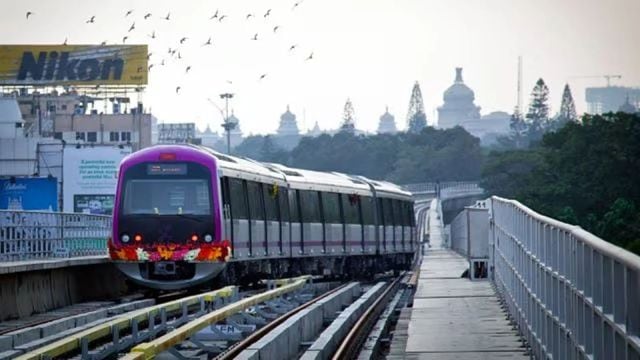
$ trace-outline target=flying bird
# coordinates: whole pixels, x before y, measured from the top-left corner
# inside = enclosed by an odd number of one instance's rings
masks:
[[[312,60],[313,58],[314,53],[312,51],[311,54],[306,58],[306,62],[308,60]]]
[[[275,33],[275,31],[276,33],[279,28],[279,26],[275,26],[273,29],[274,34]]]
[[[223,15],[219,17],[218,21],[220,22],[224,21],[222,20],[228,16],[225,15]]]
[[[189,38],[186,37],[184,37],[180,39],[180,44],[182,44]]]
[[[259,80],[263,80],[267,75],[268,74],[262,74],[259,79]]]
[[[160,65],[163,66],[165,65],[165,60],[164,59],[162,60]]]
[[[270,15],[271,9],[268,9],[264,15],[264,18],[266,18]]]
[[[169,55],[170,54],[172,54],[172,50],[170,47],[168,50]]]
[[[210,17],[210,21],[211,20],[218,18],[219,9],[218,11],[217,9],[214,15]]]
[[[192,66],[187,66],[185,72],[186,73],[188,73],[190,71],[191,67]]]
[[[257,33],[250,39],[253,40],[258,40],[258,33]]]
[[[295,45],[291,45],[289,49],[289,51],[293,51],[297,46],[297,44],[293,44]]]
[[[148,68],[148,71],[150,71],[154,65],[155,64],[150,64]]]
[[[129,32],[133,31],[135,28],[135,21],[130,27],[128,31]]]
[[[176,94],[180,94],[179,93],[181,89],[181,87],[179,86],[177,86],[175,92],[176,90]]]
[[[64,43],[63,41],[63,45],[67,45],[67,42],[68,38],[65,38]]]
[[[32,15],[34,15],[34,13],[29,11],[26,13],[26,19],[30,19],[28,18]]]
[[[144,17],[145,21],[146,20],[153,15],[151,13],[147,13]]]
[[[155,39],[156,38],[155,31],[153,31],[151,35],[149,35],[150,38]]]
[[[210,36],[209,39],[202,45],[205,46],[213,44],[211,42],[211,40],[212,40]]]
[[[170,20],[170,11],[164,19],[168,21]]]
[[[153,53],[148,53],[147,58],[147,60],[149,60]]]
[[[303,1],[299,1],[297,2],[293,5],[292,10],[293,10],[299,6],[302,2]]]
[[[177,55],[178,59],[182,59],[181,54],[182,53],[178,52],[178,57]],[[174,54],[175,52],[177,50],[174,50]]]
[[[250,13],[246,15],[246,19],[248,20],[249,18],[253,16],[254,15]]]
[[[95,16],[91,16],[91,17],[90,19],[85,22],[87,23],[94,23],[95,21]]]
[[[124,36],[122,40],[123,45],[124,44],[128,38],[128,36]]]
[[[232,84],[234,83],[230,80],[226,80],[226,81],[228,84]]]
[[[125,17],[127,17],[133,13],[133,10],[128,10],[125,15]]]

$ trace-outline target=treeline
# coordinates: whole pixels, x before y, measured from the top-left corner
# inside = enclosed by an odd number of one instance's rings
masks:
[[[281,163],[289,166],[320,171],[334,171],[360,175],[374,179],[387,180],[402,184],[417,182],[465,180],[479,180],[483,156],[479,140],[460,127],[444,130],[440,130],[428,127],[417,133],[400,133],[393,135],[385,134],[366,136],[343,132],[332,135],[323,134],[317,137],[304,137],[293,150],[287,151],[278,146],[272,136],[251,136],[233,150],[235,154],[252,158],[260,161]]]
[[[539,143],[533,144],[527,149],[517,149],[493,152],[488,155],[482,173],[482,185],[488,193],[515,199],[543,214],[572,224],[576,224],[610,242],[634,252],[640,255],[640,116],[622,113],[599,116],[584,115],[581,123],[569,122],[562,128],[545,134]]]

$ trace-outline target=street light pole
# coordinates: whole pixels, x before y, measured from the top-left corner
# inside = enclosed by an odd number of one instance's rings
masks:
[[[228,105],[229,99],[233,98],[234,95],[231,93],[224,93],[219,95],[221,99],[225,99],[225,118],[222,126],[226,132],[227,136],[227,152],[230,156],[231,153],[230,138],[230,132],[235,128],[236,124],[229,121],[229,110]]]

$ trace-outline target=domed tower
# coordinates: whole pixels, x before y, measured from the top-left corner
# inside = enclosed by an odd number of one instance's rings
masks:
[[[629,114],[634,114],[639,111],[638,110],[630,101],[628,94],[626,97],[625,103],[620,106],[617,112],[621,112]]]
[[[385,112],[380,118],[379,124],[377,132],[380,134],[385,134],[383,133],[391,134],[395,134],[397,131],[395,120],[395,117],[388,112],[388,107],[386,107],[386,111]]]
[[[470,120],[476,120],[480,119],[480,108],[474,104],[475,96],[473,91],[468,86],[464,84],[462,77],[462,68],[456,68],[456,75],[454,83],[445,91],[443,96],[444,104],[438,108],[438,128],[451,128]]]
[[[234,111],[232,109],[232,112],[228,119],[228,122],[232,123],[236,123],[234,129],[230,131],[230,143],[232,148],[237,146],[238,145],[243,141],[242,136],[242,132],[240,128],[239,119],[234,115]]]
[[[277,136],[299,136],[299,130],[296,119],[296,115],[290,112],[289,104],[287,105],[286,112],[281,115],[280,120],[279,128],[277,130]]]

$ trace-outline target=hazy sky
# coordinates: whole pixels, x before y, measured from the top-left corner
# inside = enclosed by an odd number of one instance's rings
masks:
[[[402,129],[405,125],[410,91],[415,80],[420,82],[430,125],[437,119],[436,108],[442,104],[442,92],[453,82],[455,66],[464,67],[464,80],[474,90],[483,114],[497,110],[511,111],[516,103],[517,56],[523,56],[523,84],[525,105],[536,79],[542,76],[549,85],[552,111],[558,110],[563,83],[570,82],[579,112],[585,112],[584,87],[606,85],[604,78],[571,78],[575,76],[618,74],[624,76],[613,84],[640,86],[640,0],[305,0],[293,11],[296,0],[279,1],[197,0],[130,1],[55,0],[0,0],[2,4],[0,43],[61,44],[67,36],[69,44],[120,43],[123,35],[129,35],[128,44],[148,43],[152,54],[150,62],[154,64],[143,101],[162,122],[196,122],[200,128],[209,123],[215,131],[220,128],[221,116],[206,100],[211,96],[222,106],[217,94],[227,90],[236,93],[232,105],[245,133],[274,132],[287,103],[298,117],[300,127],[307,130],[317,121],[322,129],[335,128],[340,122],[345,101],[350,96],[355,109],[356,127],[374,131],[387,104]],[[169,48],[179,47],[183,60],[173,59],[166,53]],[[208,19],[217,9],[228,17],[221,22]],[[214,46],[202,47],[211,35]],[[184,35],[189,38],[182,47],[177,43]],[[96,16],[94,25],[85,23],[92,15]],[[25,19],[26,10],[35,13],[29,20]],[[129,8],[135,12],[127,18],[123,15]],[[174,94],[177,85],[183,87],[180,95]],[[136,30],[126,33],[135,20]],[[148,12],[153,14],[147,21],[142,18]],[[288,51],[292,44],[299,45],[294,51]],[[169,11],[171,21],[162,19]],[[263,16],[268,9],[272,9],[267,19]],[[304,61],[312,51],[313,60]],[[272,29],[275,25],[281,26],[275,34]],[[154,29],[156,40],[148,36]],[[250,40],[256,32],[259,40]],[[187,64],[193,69],[185,74]],[[248,12],[256,15],[247,20]],[[158,66],[164,58],[166,66]]]

